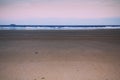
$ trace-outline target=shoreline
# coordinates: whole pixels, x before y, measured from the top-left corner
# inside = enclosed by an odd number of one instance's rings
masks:
[[[102,29],[100,30],[0,30],[0,40],[3,39],[59,39],[57,40],[61,39],[59,40],[64,39],[120,39],[120,29]]]

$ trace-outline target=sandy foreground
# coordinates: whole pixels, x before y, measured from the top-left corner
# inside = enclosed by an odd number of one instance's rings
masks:
[[[0,31],[0,80],[120,80],[120,30],[113,31],[109,30],[107,31],[76,31],[76,34],[73,30],[72,32],[66,31],[68,32],[64,31],[62,33],[58,33],[59,31],[48,32],[46,31],[41,32],[39,31],[17,31]]]

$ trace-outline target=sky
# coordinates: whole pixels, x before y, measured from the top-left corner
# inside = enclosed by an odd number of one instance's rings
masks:
[[[119,11],[120,5],[120,0],[0,0],[0,24],[36,24],[41,25],[39,24],[46,25],[50,25],[48,24],[57,25],[97,25],[120,25],[120,9]]]

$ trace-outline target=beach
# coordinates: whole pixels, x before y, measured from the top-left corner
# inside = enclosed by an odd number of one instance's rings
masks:
[[[119,80],[120,78],[120,29],[114,29],[108,30],[110,29],[106,30],[1,30],[0,33],[0,80]]]

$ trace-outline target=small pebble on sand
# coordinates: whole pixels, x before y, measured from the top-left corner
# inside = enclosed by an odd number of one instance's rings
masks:
[[[45,77],[40,78],[43,79],[45,79]]]
[[[38,54],[38,52],[35,52],[35,54]]]

